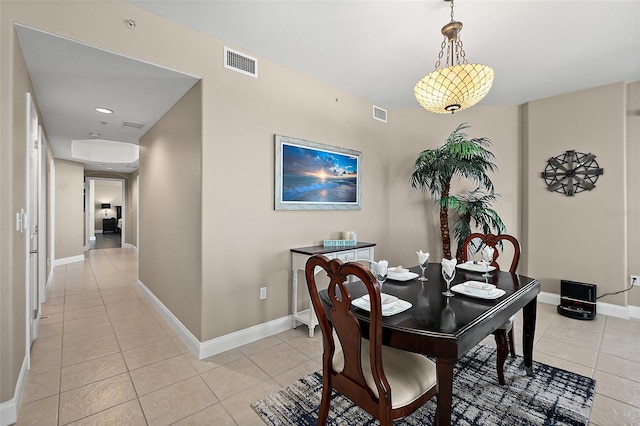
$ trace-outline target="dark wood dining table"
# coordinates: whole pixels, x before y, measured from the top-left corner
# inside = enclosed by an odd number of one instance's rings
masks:
[[[438,422],[440,426],[450,425],[452,408],[453,372],[456,361],[472,348],[522,309],[523,313],[523,351],[525,368],[528,375],[533,375],[532,363],[533,341],[535,329],[537,296],[540,291],[540,283],[535,279],[502,271],[492,271],[488,282],[505,291],[505,295],[493,300],[480,299],[461,294],[449,297],[442,294],[447,285],[442,277],[440,263],[430,263],[425,274],[429,281],[422,282],[415,279],[404,281],[387,280],[381,288],[384,293],[396,296],[411,303],[412,307],[398,314],[383,317],[383,345],[426,355],[436,358],[438,391],[437,401],[438,411]],[[468,281],[485,281],[480,272],[474,272],[458,269],[451,286]],[[363,335],[368,338],[368,312],[354,306],[352,311],[361,323]],[[352,300],[365,294],[364,284],[358,281],[347,284]],[[330,302],[325,290],[321,290],[320,297],[330,318]],[[411,271],[420,274],[419,267],[413,267]]]

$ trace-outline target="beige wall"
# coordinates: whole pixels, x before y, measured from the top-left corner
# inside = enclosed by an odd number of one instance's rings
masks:
[[[543,291],[558,293],[561,279],[598,284],[598,294],[623,290],[627,282],[627,264],[625,216],[617,213],[626,210],[625,141],[625,84],[616,84],[531,102],[527,106],[524,118],[527,128],[524,141],[524,160],[527,164],[524,196],[528,199],[527,220],[523,225],[528,229],[528,237],[522,242],[528,263],[524,273],[537,278],[541,281]],[[544,181],[540,176],[548,159],[571,149],[586,153],[593,153],[604,173],[597,182],[595,189],[569,197],[547,190]],[[626,295],[607,296],[600,301],[625,305]]]
[[[55,217],[55,227],[56,231],[55,254],[56,259],[63,259],[84,254],[84,219],[83,202],[84,169],[82,164],[71,161],[55,159],[55,204],[56,208]]]
[[[125,241],[134,247],[138,246],[137,238],[138,226],[138,198],[139,192],[138,181],[139,171],[132,173],[126,193],[127,203],[127,214],[126,216],[128,221],[125,227],[126,230],[125,235]]]
[[[491,175],[496,191],[500,196],[493,206],[505,223],[508,232],[516,237],[520,236],[519,197],[520,191],[519,168],[520,146],[519,111],[517,106],[505,107],[477,107],[451,115],[438,115],[419,109],[394,110],[390,113],[392,133],[389,143],[389,207],[391,211],[389,223],[390,236],[389,261],[393,264],[411,265],[417,262],[416,251],[421,250],[430,252],[432,261],[439,262],[443,256],[438,212],[439,208],[428,193],[411,190],[409,182],[415,160],[421,151],[439,146],[460,123],[468,123],[471,127],[465,130],[469,138],[486,137],[492,140],[491,150],[496,157],[498,172]],[[469,181],[453,181],[452,192],[456,193],[475,188]],[[456,243],[452,236],[451,252],[455,253]]]
[[[627,92],[627,106],[626,110],[627,130],[626,158],[627,174],[627,204],[625,214],[627,221],[627,243],[628,275],[640,275],[640,159],[640,81],[628,85]],[[628,303],[633,306],[640,306],[640,287],[636,287],[628,293]]]
[[[256,80],[233,72],[222,74],[214,96],[203,96],[204,131],[203,136],[203,338],[210,339],[290,314],[290,248],[312,245],[326,238],[337,238],[341,229],[357,230],[359,240],[378,242],[378,257],[387,255],[388,212],[387,195],[389,127],[372,119],[371,103],[306,76],[263,59],[260,63],[260,78]],[[362,151],[362,210],[338,211],[274,211],[274,137],[275,133],[355,150]],[[259,301],[259,287],[267,286],[268,300]],[[217,82],[204,79],[203,88]]]
[[[2,142],[0,149],[0,238],[0,357],[0,402],[7,401],[14,397],[15,386],[25,357],[25,339],[26,335],[25,322],[25,272],[27,233],[20,233],[15,230],[16,223],[15,214],[26,207],[26,92],[33,92],[24,61],[14,29],[3,22],[0,26],[0,50],[2,57],[0,61],[0,133]]]
[[[202,340],[202,248],[202,213],[201,209],[202,185],[201,165],[202,161],[202,88],[199,82],[173,106],[140,140],[140,225],[139,278],[162,302],[197,339]],[[230,176],[217,184],[221,187],[232,183],[234,176]],[[208,167],[217,167],[227,159],[220,158]],[[221,285],[222,281],[218,279],[215,285]],[[216,221],[208,215],[206,220]]]

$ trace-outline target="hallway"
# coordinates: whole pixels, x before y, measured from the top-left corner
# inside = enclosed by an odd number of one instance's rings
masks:
[[[151,305],[137,286],[137,253],[128,249],[105,249],[86,252],[84,262],[56,267],[48,301],[44,305],[39,337],[33,345],[31,363],[17,425],[61,425],[72,424],[151,425],[172,424],[263,425],[249,404],[320,368],[321,341],[319,332],[314,339],[309,339],[303,326],[200,361],[187,348]]]

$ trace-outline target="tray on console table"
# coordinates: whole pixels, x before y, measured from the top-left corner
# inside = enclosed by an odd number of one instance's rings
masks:
[[[298,312],[298,271],[304,272],[306,263],[309,257],[318,254],[322,254],[330,259],[339,258],[344,262],[357,260],[374,261],[374,248],[377,243],[359,242],[354,245],[343,247],[324,246],[322,245],[297,248],[290,249],[291,253],[292,273],[292,315],[293,329],[297,326],[298,322],[307,325],[309,329],[309,337],[313,337],[315,326],[319,324],[310,303],[307,290],[305,285],[303,291],[305,301],[309,303],[309,308]]]

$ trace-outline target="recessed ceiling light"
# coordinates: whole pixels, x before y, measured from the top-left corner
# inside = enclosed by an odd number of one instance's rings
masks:
[[[113,112],[113,110],[103,107],[96,107],[95,110],[101,113],[108,114],[112,114]]]
[[[90,135],[89,136],[93,138],[97,138],[101,136],[99,135],[101,134],[92,132],[88,134]]]

